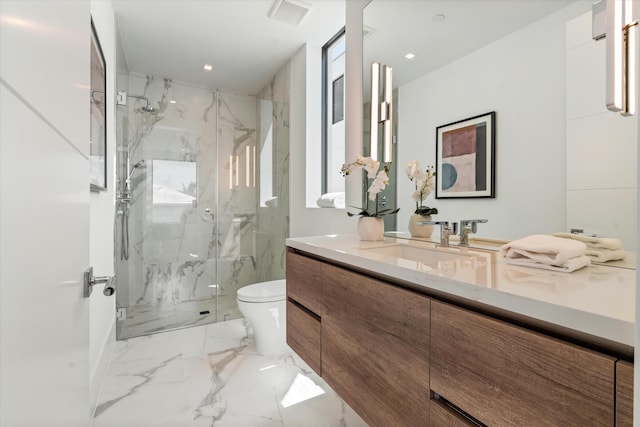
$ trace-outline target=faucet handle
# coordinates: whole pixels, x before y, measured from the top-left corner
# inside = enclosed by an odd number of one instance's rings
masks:
[[[460,223],[461,228],[464,228],[468,226],[471,226],[471,232],[476,234],[477,230],[477,224],[480,223],[486,223],[489,221],[486,219],[471,219],[467,220],[461,220]]]
[[[454,235],[458,233],[458,223],[453,223],[451,227],[448,221],[420,221],[415,224],[422,225],[440,225],[440,247],[449,247],[449,237],[452,233]]]
[[[446,221],[419,221],[415,223],[419,225],[441,225],[448,226],[450,222]]]
[[[415,224],[422,225],[439,225],[441,228],[441,233],[445,230],[454,235],[458,233],[458,223],[454,223],[450,225],[448,221],[419,221]]]

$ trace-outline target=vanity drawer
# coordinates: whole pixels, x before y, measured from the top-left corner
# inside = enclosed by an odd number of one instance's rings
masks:
[[[477,427],[477,424],[472,423],[462,416],[433,398],[430,402],[430,426],[439,427]]]
[[[321,368],[321,323],[320,318],[307,311],[298,305],[287,299],[287,310],[286,314],[287,322],[287,343],[318,375],[322,375]]]
[[[424,296],[354,272],[326,264],[323,268],[323,296],[325,305],[322,317],[322,368],[323,379],[372,427],[406,426],[417,427],[429,425],[429,321],[430,299]]]
[[[433,301],[431,324],[431,389],[468,414],[488,426],[612,426],[614,421],[614,382],[615,358],[552,338],[520,327],[444,303]]]
[[[624,361],[618,361],[616,365],[616,427],[631,427],[633,424],[633,393],[634,365]]]
[[[286,256],[287,271],[286,274],[286,281],[287,297],[294,300],[317,315],[321,315],[322,301],[322,281],[321,262],[305,256],[295,253],[292,249],[288,249]]]

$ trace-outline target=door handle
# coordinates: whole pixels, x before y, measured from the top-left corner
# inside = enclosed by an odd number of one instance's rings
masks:
[[[84,273],[84,297],[87,298],[92,294],[93,288],[96,284],[100,284],[104,283],[105,285],[103,292],[104,296],[112,296],[115,292],[115,287],[114,283],[116,276],[99,276],[97,277],[93,275],[93,267],[89,267]]]

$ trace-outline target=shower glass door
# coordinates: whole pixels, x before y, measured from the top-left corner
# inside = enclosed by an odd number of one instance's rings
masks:
[[[118,280],[117,304],[120,317],[117,323],[117,335],[120,339],[222,320],[239,316],[235,302],[235,285],[253,280],[255,266],[245,273],[243,266],[252,264],[252,247],[247,246],[252,228],[247,222],[255,218],[255,202],[251,203],[251,190],[234,188],[219,197],[220,179],[226,179],[228,166],[224,161],[244,149],[244,142],[255,138],[255,108],[220,117],[218,92],[161,79],[129,75],[127,87],[132,96],[128,105],[118,107],[119,178],[118,213],[116,224],[116,268]],[[223,315],[219,310],[218,296],[224,296],[225,309]],[[239,120],[245,115],[253,119],[239,127]],[[228,117],[239,118],[230,126],[224,124]],[[224,273],[230,277],[221,281],[220,275]],[[252,99],[247,97],[246,103],[250,108]],[[153,111],[146,108],[147,100]]]

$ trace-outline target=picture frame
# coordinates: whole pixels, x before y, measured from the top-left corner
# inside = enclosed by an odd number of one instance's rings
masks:
[[[106,155],[107,141],[106,118],[106,63],[93,20],[91,19],[90,94],[90,190],[95,192],[106,191],[107,187],[107,159]]]
[[[459,198],[495,198],[495,130],[496,112],[487,113],[436,127],[436,199]]]

